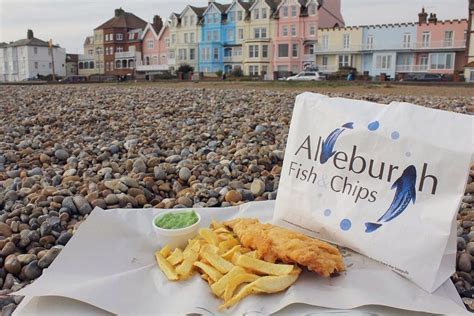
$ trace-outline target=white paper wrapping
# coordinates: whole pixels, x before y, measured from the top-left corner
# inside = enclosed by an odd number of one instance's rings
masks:
[[[15,294],[31,297],[59,296],[81,301],[112,313],[122,315],[155,314],[183,314],[187,313],[218,314],[217,308],[222,302],[212,295],[207,283],[197,276],[183,282],[171,282],[167,280],[157,266],[153,255],[157,248],[157,242],[151,223],[154,216],[165,210],[149,209],[123,209],[107,210],[95,209],[52,264],[38,280]],[[237,305],[224,313],[241,315],[247,312],[272,313],[292,304],[299,303],[330,308],[349,309],[367,305],[380,305],[407,310],[446,314],[458,314],[467,313],[452,283],[448,281],[431,295],[381,264],[350,251],[344,251],[347,271],[337,277],[326,279],[305,271],[296,283],[285,292],[272,295],[260,295],[247,297]],[[272,222],[274,201],[248,203],[239,207],[196,209],[202,215],[202,225],[207,226],[213,217],[217,220],[225,220],[237,217],[255,217],[264,222]]]

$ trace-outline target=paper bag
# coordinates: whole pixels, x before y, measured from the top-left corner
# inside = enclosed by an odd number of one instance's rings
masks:
[[[473,147],[473,120],[471,116],[431,109],[405,103],[393,103],[389,106],[362,101],[328,97],[316,94],[304,93],[297,97],[290,128],[278,193],[274,219],[276,223],[304,231],[308,234],[350,248],[384,264],[429,292],[433,292],[455,272],[456,238],[455,216],[464,193]]]

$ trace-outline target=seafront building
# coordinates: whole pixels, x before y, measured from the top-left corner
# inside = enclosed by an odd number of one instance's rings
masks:
[[[360,73],[364,73],[374,77],[382,76],[394,79],[401,79],[408,74],[421,73],[460,74],[465,64],[465,56],[468,21],[464,19],[458,20],[438,21],[435,14],[428,15],[423,8],[417,23],[410,23],[375,25],[320,29],[315,53],[316,57],[316,63],[320,70],[327,73],[335,72],[342,68],[349,67],[354,68]]]
[[[33,30],[27,30],[27,38],[18,40],[14,42],[6,43],[0,43],[0,81],[6,81],[15,82],[27,80],[35,78],[39,76],[46,76],[54,74],[58,77],[64,77],[66,74],[66,50],[58,45],[52,45],[48,42],[34,37]]]
[[[84,55],[79,56],[79,74],[134,75],[150,79],[167,71],[175,73],[181,65],[188,65],[205,76],[214,76],[218,72],[231,73],[239,68],[244,75],[272,79],[313,68],[328,74],[334,73],[344,69],[353,68],[359,73],[373,78],[402,79],[410,75],[420,73],[442,73],[457,77],[465,71],[466,80],[471,74],[469,69],[474,68],[474,53],[468,53],[467,41],[471,36],[473,25],[467,19],[439,21],[434,13],[428,14],[424,9],[419,13],[418,22],[359,26],[346,26],[342,16],[340,0],[235,0],[226,4],[210,0],[206,6],[199,7],[188,5],[179,13],[172,13],[166,21],[155,15],[151,24],[122,9],[115,10],[115,16],[94,30],[94,35],[87,38],[84,44]],[[470,0],[471,15],[474,6]]]
[[[464,74],[464,76],[467,82],[474,82],[474,0],[470,0],[469,7],[469,19],[467,37],[466,63]]]

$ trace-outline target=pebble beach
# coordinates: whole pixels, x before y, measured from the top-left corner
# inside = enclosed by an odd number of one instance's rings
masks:
[[[34,281],[53,261],[95,207],[106,209],[119,208],[163,208],[224,207],[252,201],[274,200],[277,196],[281,169],[296,91],[277,89],[232,89],[187,87],[179,88],[132,85],[92,85],[46,86],[0,86],[0,308],[2,315],[11,315],[23,297],[9,295]],[[457,271],[451,278],[469,310],[474,311],[474,164],[467,180],[466,191],[458,212]],[[474,95],[404,95],[378,93],[375,88],[373,92],[329,92],[329,96],[335,96],[365,100],[387,104],[393,101],[409,102],[437,109],[474,115]]]

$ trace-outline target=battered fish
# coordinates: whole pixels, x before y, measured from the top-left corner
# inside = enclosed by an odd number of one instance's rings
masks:
[[[285,263],[295,263],[306,267],[324,277],[328,277],[332,274],[344,271],[345,267],[342,256],[337,248],[327,243],[290,230],[269,224],[262,224],[256,219],[237,219],[228,221],[223,224],[231,228],[238,237],[243,246],[257,251],[258,255],[264,260],[270,262],[281,261]]]

